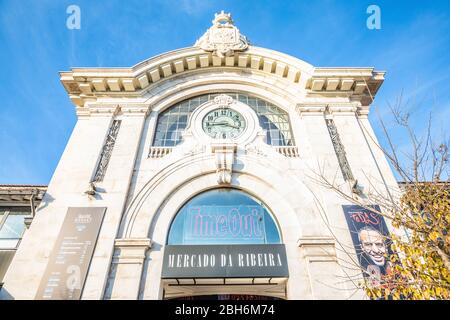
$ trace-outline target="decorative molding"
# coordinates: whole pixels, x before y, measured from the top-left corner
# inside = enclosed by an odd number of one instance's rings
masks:
[[[369,112],[369,108],[368,106],[365,106],[358,108],[357,113],[358,118],[368,118]]]
[[[206,152],[206,145],[199,143],[193,142],[192,135],[186,134],[185,136],[183,133],[183,138],[188,136],[191,137],[191,143],[183,143],[179,146],[182,150],[183,155],[187,155],[191,156]]]
[[[214,98],[214,103],[219,106],[226,106],[224,107],[231,105],[233,102],[233,98],[230,96],[223,94],[220,95]]]
[[[123,238],[121,239],[116,239],[115,242],[115,247],[121,249],[119,248],[139,247],[151,248],[152,243],[151,239],[145,238]]]
[[[88,111],[90,116],[111,116],[116,115],[121,111],[121,107],[118,105],[92,105],[94,106],[89,106]]]
[[[78,102],[76,103],[73,101],[76,106],[76,114],[78,118],[79,119],[84,118],[88,118],[90,115],[89,109],[85,107],[80,107],[78,104]]]
[[[32,211],[31,214],[33,217],[33,205],[36,210],[39,205],[43,199],[48,186],[36,185],[0,185],[0,202],[2,206],[30,206]]]
[[[246,153],[253,153],[259,156],[267,157],[271,150],[271,147],[264,142],[265,137],[266,135],[263,131],[259,131],[257,134],[255,140],[250,143],[246,145],[245,150]]]
[[[245,150],[246,150],[247,153],[253,153],[256,155],[260,156],[267,157],[267,151],[259,145],[257,144],[251,144],[247,145]]]
[[[324,113],[326,109],[326,105],[301,104],[296,105],[296,110],[299,115],[302,116],[306,115],[307,116],[322,116]]]
[[[102,181],[106,172],[107,168],[115,143],[121,124],[121,120],[113,120],[112,124],[109,130],[105,143],[103,147],[95,174],[92,182],[98,182]]]
[[[142,264],[145,258],[147,250],[151,248],[152,242],[150,239],[144,238],[126,238],[122,239],[115,239],[115,246],[116,252],[113,258],[112,263],[119,264]]]
[[[124,104],[126,105],[119,104],[88,102],[83,107],[77,106],[76,111],[78,118],[83,117],[104,117],[115,116],[121,114],[127,116],[147,116],[150,110],[150,106],[145,104],[140,103]]]
[[[286,157],[291,158],[295,158],[299,157],[298,148],[295,146],[273,146],[274,149],[279,153]]]
[[[158,147],[152,146],[150,149],[148,157],[151,158],[161,158],[171,153],[173,149],[173,147]]]
[[[297,243],[299,247],[312,246],[333,246],[335,245],[335,241],[333,237],[302,237],[298,239]]]
[[[337,261],[335,245],[335,240],[331,237],[303,237],[298,240],[297,244],[302,250],[304,256],[309,262],[318,261],[322,262],[327,261]]]
[[[121,107],[121,111],[123,115],[132,116],[147,116],[150,110],[150,107],[148,106],[134,105],[136,106],[128,105],[127,106],[123,106]]]
[[[331,114],[339,116],[340,115],[350,115],[354,116],[358,109],[358,106],[355,104],[332,104],[327,106],[327,113],[331,113]]]
[[[366,107],[362,107],[360,103],[356,102],[338,102],[329,104],[322,102],[315,102],[307,103],[304,102],[297,104],[296,109],[297,113],[302,116],[305,115],[315,115],[313,116],[322,115],[328,115],[345,116],[359,114],[360,110],[363,114],[366,110],[367,114],[370,108]]]
[[[34,218],[33,216],[26,216],[24,219],[24,223],[27,229],[29,229]]]
[[[218,142],[220,143],[215,143],[211,144],[212,151],[215,155],[216,172],[217,180],[218,184],[222,185],[231,183],[232,173],[232,167],[234,162],[234,158],[237,147],[237,144],[233,143],[228,143],[226,142],[222,143]]]
[[[61,73],[61,80],[73,103],[77,106],[84,106],[91,101],[95,102],[102,97],[122,97],[137,98],[146,92],[148,88],[162,81],[201,69],[204,72],[216,72],[221,69],[225,71],[230,67],[241,69],[251,73],[256,72],[271,76],[270,81],[283,80],[294,85],[299,85],[298,89],[306,89],[307,96],[312,98],[321,97],[339,97],[359,101],[365,106],[370,105],[367,90],[362,93],[356,92],[355,82],[362,81],[370,87],[373,96],[384,80],[384,73],[376,71],[371,68],[329,68],[324,75],[321,71],[325,68],[316,68],[292,57],[261,48],[250,46],[245,53],[235,53],[235,56],[221,58],[215,55],[207,54],[202,50],[197,48],[188,48],[178,50],[149,59],[131,68],[75,68],[68,72]],[[313,80],[323,80],[324,83],[321,90],[310,90]],[[93,84],[83,88],[91,88],[91,92],[80,93],[79,84],[89,84]],[[315,81],[316,88],[323,82]],[[119,80],[113,82],[107,80]],[[336,86],[338,80],[340,84]],[[128,85],[118,85],[124,83]]]
[[[204,50],[212,53],[220,58],[227,57],[232,57],[236,51],[243,51],[247,49],[249,45],[248,41],[245,36],[240,33],[239,29],[235,26],[230,14],[223,11],[215,14],[215,18],[212,22],[213,24],[200,39],[198,39],[194,45],[195,47],[199,47]]]
[[[335,151],[342,174],[343,174],[344,180],[353,182],[355,180],[349,164],[346,155],[344,147],[341,141],[336,127],[333,119],[329,118],[325,119],[326,123],[332,142]]]

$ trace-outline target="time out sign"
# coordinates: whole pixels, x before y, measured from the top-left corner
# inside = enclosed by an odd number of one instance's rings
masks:
[[[285,247],[281,244],[264,244],[262,245],[169,245],[165,247],[163,265],[162,278],[233,278],[249,277],[253,278],[260,277],[289,277]]]
[[[216,205],[212,206],[204,205],[189,208],[184,220],[183,238],[186,243],[215,243],[219,242],[238,243],[244,242],[251,243],[263,243],[266,237],[265,230],[264,211],[262,207],[249,205],[237,206],[220,206]]]

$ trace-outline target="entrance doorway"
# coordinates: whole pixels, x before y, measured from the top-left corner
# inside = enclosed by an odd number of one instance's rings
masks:
[[[261,278],[255,279],[190,279],[163,279],[163,299],[194,299],[231,300],[238,300],[239,296],[243,300],[255,300],[259,300],[259,297],[278,299],[287,299],[287,278],[269,279]]]
[[[164,249],[163,266],[161,277],[163,288],[163,299],[175,299],[243,300],[258,300],[270,297],[278,299],[286,299],[286,286],[288,275],[287,258],[279,227],[272,213],[260,200],[240,190],[228,188],[220,188],[206,191],[188,200],[175,216],[168,233],[167,244]]]

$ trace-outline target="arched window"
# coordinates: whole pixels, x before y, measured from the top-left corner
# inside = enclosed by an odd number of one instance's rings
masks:
[[[288,114],[280,108],[266,101],[256,97],[244,94],[236,93],[224,93],[249,106],[254,110],[258,117],[260,125],[266,133],[265,143],[274,146],[290,146],[294,145]],[[213,99],[221,93],[207,94],[185,100],[174,105],[161,113],[158,119],[153,146],[159,146],[171,147],[175,146],[181,142],[182,138],[181,134],[186,128],[189,118],[194,110],[202,104]]]
[[[169,245],[232,244],[276,244],[281,243],[280,233],[276,223],[268,209],[259,201],[253,197],[239,190],[228,188],[221,188],[204,192],[196,196],[190,200],[179,210],[172,223],[169,231],[168,242]]]

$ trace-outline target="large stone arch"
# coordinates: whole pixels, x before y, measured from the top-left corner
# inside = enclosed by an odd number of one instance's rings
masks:
[[[205,190],[217,188],[215,155],[203,150],[189,150],[189,146],[180,145],[174,148],[171,153],[158,160],[149,159],[146,152],[151,148],[153,133],[158,114],[178,102],[204,93],[215,92],[236,91],[251,94],[268,101],[281,108],[292,116],[301,94],[299,83],[289,83],[284,79],[277,79],[272,75],[261,75],[256,72],[246,73],[238,70],[229,69],[219,72],[191,72],[173,77],[171,81],[162,81],[159,86],[151,88],[145,95],[145,105],[149,105],[152,111],[147,122],[147,132],[141,143],[137,170],[119,228],[118,239],[132,242],[136,239],[151,239],[152,245],[138,274],[123,270],[121,277],[132,278],[141,299],[162,299],[161,271],[163,250],[172,220],[183,204],[189,199]],[[265,148],[262,155],[259,150],[245,151],[245,145],[236,153],[236,162],[233,166],[233,176],[230,187],[241,189],[264,202],[273,214],[278,224],[289,258],[290,283],[296,283],[295,287],[288,284],[288,298],[311,298],[310,280],[308,275],[307,264],[298,246],[299,238],[312,238],[329,237],[328,230],[323,223],[321,214],[316,205],[315,196],[305,181],[301,181],[297,172],[290,173],[289,168],[298,167],[291,162],[303,163],[301,158],[291,159],[285,157],[269,147]],[[294,139],[298,142],[303,130],[296,127]],[[114,297],[130,298],[130,295],[120,294]],[[303,141],[302,145],[307,153],[307,142]],[[286,186],[287,176],[292,183]],[[117,283],[117,291],[122,284]]]
[[[123,238],[150,238],[153,243],[140,281],[141,297],[145,299],[162,299],[161,274],[163,249],[165,244],[172,220],[185,202],[201,192],[218,187],[215,175],[214,159],[210,157],[199,157],[194,160],[190,158],[180,162],[176,168],[167,168],[168,179],[160,178],[150,182],[140,194],[145,198],[135,211],[130,210],[126,216]],[[267,161],[260,161],[257,157],[247,156],[242,156],[236,165],[236,169],[230,186],[244,191],[262,200],[273,214],[279,226],[282,237],[288,253],[290,278],[295,283],[303,283],[305,286],[289,287],[287,292],[290,297],[300,296],[304,297],[308,295],[309,285],[306,268],[297,244],[299,238],[311,236],[317,237],[326,236],[322,222],[308,188],[301,181],[296,181],[290,186],[283,185],[283,173],[273,165],[269,167]]]
[[[288,84],[280,81],[269,81],[270,76],[266,76],[262,79],[256,78],[251,74],[245,74],[228,72],[217,74],[207,72],[204,78],[199,79],[193,74],[179,76],[183,79],[178,83],[174,79],[166,85],[162,85],[154,92],[148,91],[148,102],[156,114],[154,120],[156,122],[158,114],[180,101],[206,93],[232,91],[247,93],[258,97],[270,102],[292,115],[299,97],[295,94],[286,90]],[[151,179],[147,179],[145,172],[138,177],[142,186],[132,192],[123,217],[119,233],[123,237],[137,236],[130,233],[129,229],[136,216],[136,211],[141,206],[143,201],[149,197],[148,193],[159,183],[173,183],[169,181],[175,177],[180,177],[187,172],[198,172],[205,173],[205,168],[209,168],[210,173],[215,171],[213,155],[200,154],[194,157],[190,156],[183,156],[182,145],[175,148],[172,154],[166,157],[161,164],[163,168],[151,174]],[[281,167],[276,168],[272,162],[268,162],[258,169],[248,162],[245,166],[248,170],[254,170],[253,175],[260,178],[264,177],[269,180],[273,177],[279,178],[284,172]],[[148,130],[146,139],[141,144],[141,149],[145,152],[141,152],[141,169],[152,161],[146,158],[145,153],[151,146],[153,138],[153,132]],[[313,197],[304,197],[305,201],[309,201],[308,209],[310,213],[314,211]],[[299,190],[303,190],[303,194],[312,194],[303,182],[298,182]],[[279,189],[288,194],[296,193],[285,187],[281,179]],[[303,129],[299,127],[294,132],[296,142],[302,134]],[[270,155],[276,157],[282,162],[288,161],[284,157],[275,152]],[[259,157],[253,157],[254,162],[261,164],[263,160]],[[206,157],[210,157],[206,165],[198,165],[201,161],[205,161]],[[305,139],[302,144],[306,152],[309,148]],[[198,166],[192,170],[186,166]],[[292,175],[291,179],[297,180],[297,176]],[[240,159],[252,159],[252,157],[242,157]],[[299,90],[300,88],[295,87],[291,90]],[[178,181],[175,185],[181,185]],[[191,179],[186,176],[185,180]],[[273,174],[268,173],[270,170]]]
[[[185,73],[198,68],[219,68],[217,67],[228,68],[233,67],[252,70],[258,70],[268,74],[276,74],[281,77],[285,77],[289,78],[289,68],[292,68],[295,72],[304,73],[310,75],[314,69],[312,65],[302,60],[287,54],[261,47],[253,46],[249,46],[248,50],[243,53],[236,52],[236,59],[228,57],[216,58],[213,62],[213,55],[206,53],[202,50],[194,47],[175,50],[149,58],[129,68],[129,72],[136,77],[146,72],[149,73],[150,78],[152,78],[151,72],[160,68],[160,76],[169,77],[173,74],[163,67],[172,64],[176,73]],[[182,68],[180,62],[184,62]],[[154,78],[156,82],[160,79]]]
[[[149,151],[152,146],[156,124],[159,114],[179,102],[205,93],[230,91],[246,93],[258,97],[275,105],[288,113],[293,131],[293,135],[297,145],[301,145],[304,153],[308,154],[311,147],[307,138],[307,134],[302,126],[297,124],[299,120],[295,117],[296,113],[296,107],[299,101],[299,96],[300,88],[297,84],[290,88],[291,84],[276,81],[267,76],[260,79],[251,74],[243,74],[236,72],[228,71],[220,74],[206,73],[204,77],[200,78],[192,74],[180,76],[179,82],[175,80],[163,84],[157,88],[148,92],[145,104],[150,106],[152,111],[147,118],[146,131],[143,136],[143,139],[140,145],[140,153],[139,174],[137,174],[135,182],[132,184],[127,206],[128,210],[142,188],[156,172],[153,172],[147,176],[148,169],[152,166],[152,160],[147,157]],[[171,162],[180,160],[170,156],[162,159],[161,167],[169,167]],[[158,170],[157,176],[163,170]]]
[[[197,177],[208,176],[211,181],[211,187],[217,186],[215,159],[213,155],[201,153],[197,155],[184,157],[170,164],[161,170],[138,191],[123,216],[120,234],[121,238],[132,238],[147,237],[151,226],[154,222],[155,216],[160,209],[187,182],[194,181]],[[278,195],[286,202],[279,205],[289,205],[289,211],[297,214],[296,218],[304,221],[299,230],[299,236],[317,235],[325,229],[321,225],[321,219],[314,200],[315,196],[307,185],[294,176],[290,176],[292,183],[287,186],[284,181],[288,173],[272,162],[258,156],[246,155],[239,155],[234,168],[234,173],[231,185],[240,188],[240,183],[249,176],[253,177],[254,181],[259,181],[265,185],[259,194],[254,194],[265,202],[272,209],[277,206],[275,200],[270,200],[274,195]],[[272,157],[277,157],[281,162],[289,160],[273,151]],[[185,200],[203,190],[197,190],[188,197],[184,197]]]
[[[209,72],[205,70],[177,76],[169,80],[164,81],[161,85],[150,90],[143,96],[143,103],[147,104],[151,106],[152,111],[160,112],[173,105],[185,99],[206,93],[223,91],[236,90],[247,92],[266,100],[288,111],[290,107],[294,107],[298,103],[301,96],[301,89],[298,85],[294,85],[282,80],[277,79],[272,75],[257,75],[236,70],[231,69],[218,72]]]

